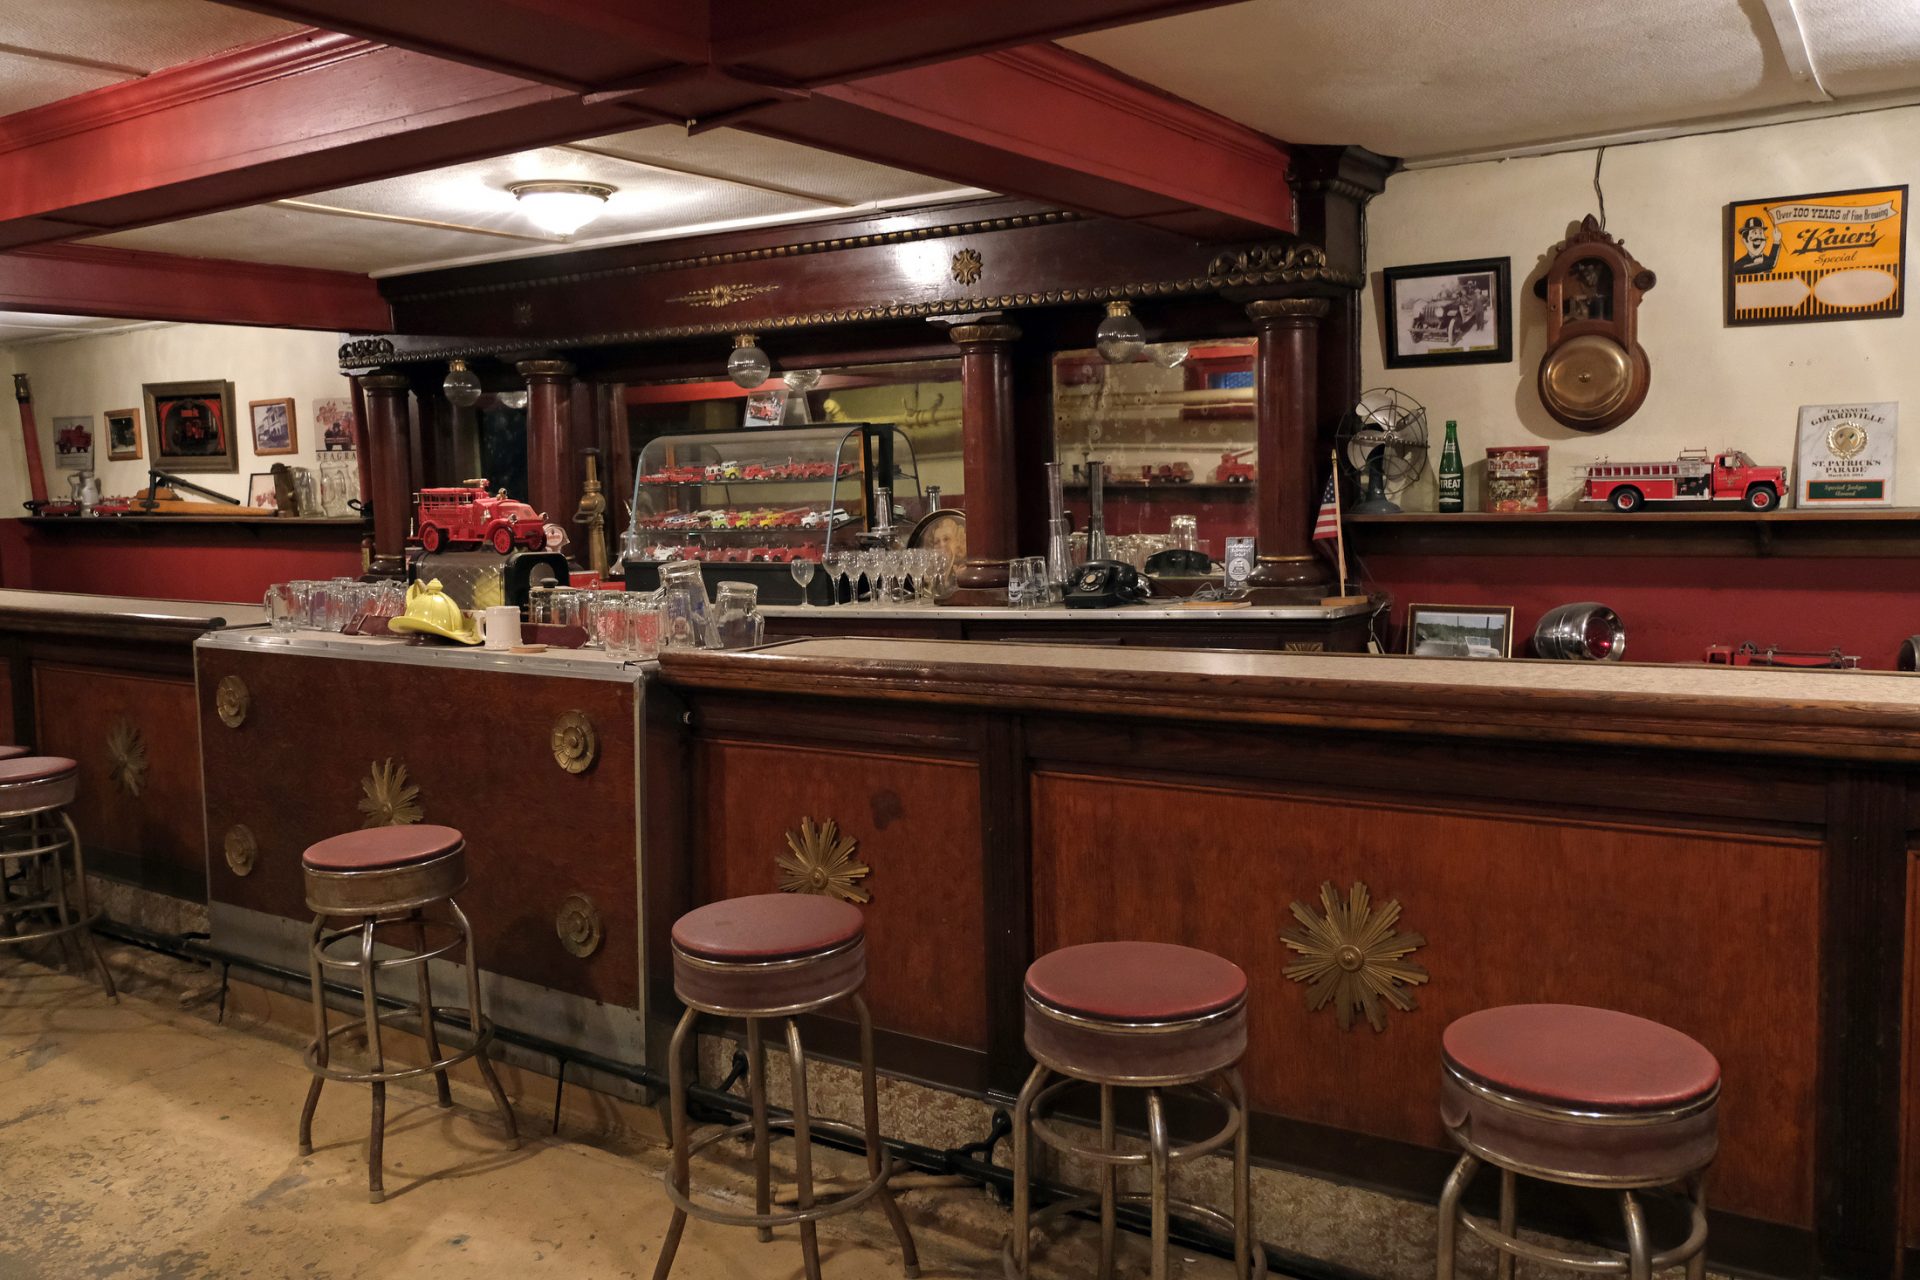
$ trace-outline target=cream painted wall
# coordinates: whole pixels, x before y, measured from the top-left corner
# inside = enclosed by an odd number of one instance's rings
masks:
[[[105,495],[130,495],[145,484],[149,458],[142,384],[221,378],[233,382],[240,459],[235,473],[189,474],[187,479],[244,500],[249,474],[267,471],[274,461],[313,467],[318,444],[311,405],[315,399],[349,396],[350,386],[336,364],[340,336],[332,333],[228,326],[164,324],[104,335],[20,344],[0,350],[0,375],[29,374],[50,495],[66,496],[69,473],[55,468],[53,421],[56,417],[92,415],[95,435],[95,468]],[[11,377],[0,379],[0,516],[17,516],[30,492]],[[253,453],[247,401],[293,397],[298,454],[259,459]],[[106,457],[104,411],[132,406],[141,409],[142,459],[111,463]]]
[[[1427,406],[1436,462],[1444,421],[1458,419],[1471,511],[1478,508],[1486,447],[1520,443],[1548,443],[1551,490],[1559,507],[1573,506],[1580,487],[1574,466],[1606,455],[1621,460],[1659,460],[1686,448],[1744,447],[1760,464],[1792,466],[1798,406],[1843,401],[1900,401],[1905,421],[1894,496],[1900,504],[1920,507],[1920,309],[1910,303],[1901,318],[1737,328],[1724,326],[1722,244],[1725,203],[1735,200],[1920,181],[1920,108],[1905,108],[1607,149],[1602,169],[1608,228],[1658,279],[1639,312],[1639,336],[1653,369],[1650,392],[1640,412],[1611,432],[1586,437],[1554,423],[1539,402],[1534,383],[1545,344],[1545,307],[1531,292],[1548,250],[1595,208],[1593,151],[1407,172],[1392,177],[1368,210],[1370,284],[1362,356],[1366,385],[1397,387]],[[1500,256],[1513,259],[1516,358],[1512,364],[1417,370],[1383,368],[1378,273],[1385,266]],[[1433,509],[1431,470],[1403,504],[1412,510]],[[1920,252],[1920,237],[1908,230],[1908,253]]]

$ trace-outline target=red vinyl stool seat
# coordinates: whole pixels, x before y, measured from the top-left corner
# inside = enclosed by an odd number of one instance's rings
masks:
[[[1443,1034],[1442,1119],[1464,1153],[1441,1198],[1440,1277],[1452,1275],[1455,1227],[1462,1224],[1502,1252],[1503,1273],[1515,1258],[1637,1277],[1685,1262],[1690,1278],[1705,1274],[1704,1173],[1717,1154],[1718,1062],[1706,1048],[1677,1030],[1630,1014],[1576,1005],[1532,1004],[1487,1009],[1456,1020]],[[1516,1237],[1515,1177],[1619,1191],[1627,1224],[1628,1255],[1559,1255]],[[1692,1227],[1686,1242],[1654,1255],[1638,1192],[1677,1190],[1690,1201]],[[1459,1212],[1459,1199],[1482,1162],[1498,1166],[1502,1175],[1501,1221],[1498,1230]]]
[[[483,1007],[471,924],[454,897],[467,882],[464,838],[460,831],[443,825],[415,824],[357,830],[321,840],[304,850],[302,865],[306,902],[314,913],[308,955],[315,1030],[304,1057],[312,1078],[299,1123],[300,1154],[312,1155],[312,1124],[325,1081],[370,1084],[372,1107],[368,1160],[369,1201],[382,1203],[386,1083],[433,1073],[441,1107],[452,1107],[448,1070],[470,1059],[475,1062],[501,1116],[509,1145],[518,1148],[516,1119],[487,1054],[495,1030]],[[417,1020],[427,1062],[417,1066],[389,1063],[383,1052],[382,1028],[395,1019]],[[434,1005],[430,965],[436,958],[464,964],[466,1006],[452,1009]],[[324,988],[329,968],[359,987],[364,1017],[332,1025]],[[379,976],[414,968],[418,999],[413,1005],[380,1012]],[[457,1010],[472,1037],[465,1048],[442,1052],[435,1020]],[[332,1048],[339,1037],[364,1031],[370,1064],[364,1068],[335,1062]]]
[[[755,1229],[762,1241],[771,1240],[774,1227],[798,1225],[805,1275],[817,1280],[821,1272],[816,1222],[878,1200],[900,1244],[906,1277],[918,1276],[917,1248],[888,1186],[894,1167],[881,1146],[871,1015],[860,993],[867,973],[863,913],[847,901],[815,894],[778,893],[726,899],[697,908],[678,918],[671,931],[675,991],[685,1008],[669,1046],[669,1109],[672,1159],[662,1178],[674,1211],[654,1269],[655,1280],[668,1279],[688,1217]],[[693,1139],[687,1115],[686,1056],[700,1014],[745,1020],[750,1120]],[[807,1103],[807,1060],[796,1017],[845,1000],[858,1020],[864,1129],[812,1118]],[[755,1169],[755,1208],[749,1213],[692,1197],[692,1158],[713,1144],[750,1135]],[[816,1129],[864,1144],[867,1154],[867,1179],[844,1194],[816,1203],[810,1142]],[[784,1122],[771,1116],[767,1102],[763,1022],[783,1019],[791,1072],[791,1113]],[[790,1131],[794,1142],[795,1208],[776,1211],[771,1204],[771,1142],[774,1129]]]
[[[1037,1223],[1098,1204],[1101,1227],[1099,1277],[1113,1275],[1118,1204],[1132,1201],[1150,1206],[1154,1278],[1169,1271],[1169,1206],[1232,1237],[1239,1280],[1264,1274],[1265,1254],[1255,1241],[1251,1218],[1246,1096],[1237,1066],[1247,1046],[1247,977],[1232,961],[1195,948],[1158,942],[1114,941],[1068,946],[1035,959],[1025,977],[1025,1044],[1037,1064],[1019,1098],[1014,1121],[1014,1221],[1002,1254],[1003,1271],[1016,1279],[1028,1273],[1031,1231]],[[1033,1138],[1098,1168],[1099,1192],[1067,1198],[1035,1213],[1030,1205],[1030,1148]],[[1224,1147],[1232,1142],[1234,1213],[1230,1216],[1171,1195],[1172,1166]],[[1163,1092],[1175,1088],[1197,1095],[1225,1116],[1213,1136],[1176,1147],[1168,1132]],[[1098,1086],[1101,1123],[1098,1145],[1070,1137],[1047,1117],[1062,1092],[1085,1085]],[[1124,1149],[1115,1134],[1114,1089],[1126,1087],[1145,1091],[1148,1119],[1148,1151]],[[1153,1190],[1148,1194],[1119,1194],[1118,1169],[1147,1165]]]
[[[106,995],[117,1003],[116,987],[90,929],[101,913],[91,908],[83,844],[67,809],[79,796],[79,768],[73,758],[31,755],[25,747],[0,746],[0,922],[8,926],[0,936],[0,945],[28,944],[41,940],[72,941],[96,972]]]

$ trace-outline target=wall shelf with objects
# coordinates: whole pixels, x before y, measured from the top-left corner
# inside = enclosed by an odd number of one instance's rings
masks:
[[[1893,558],[1920,555],[1920,509],[1831,511],[1576,511],[1518,515],[1492,513],[1357,515],[1345,516],[1354,548],[1362,553],[1456,556],[1868,557]]]

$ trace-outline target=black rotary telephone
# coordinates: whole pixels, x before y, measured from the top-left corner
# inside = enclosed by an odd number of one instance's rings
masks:
[[[1138,602],[1147,598],[1150,590],[1147,582],[1131,564],[1108,560],[1096,560],[1087,562],[1077,567],[1068,581],[1064,602],[1068,608],[1106,608]]]

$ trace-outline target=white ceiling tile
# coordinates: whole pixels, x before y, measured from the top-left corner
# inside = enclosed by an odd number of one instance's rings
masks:
[[[240,209],[91,238],[87,243],[177,254],[363,272],[389,270],[417,262],[496,251],[507,242],[483,235],[322,215],[269,205]]]
[[[207,0],[12,0],[0,6],[0,45],[86,61],[109,64],[144,74],[299,29],[292,24]]]
[[[1920,85],[1920,5],[1910,0],[1794,0],[1794,6],[1817,74],[1828,93],[1843,97],[1902,91]]]
[[[0,49],[0,114],[22,111],[125,80],[131,77],[116,73],[40,60]]]
[[[582,145],[643,161],[809,194],[829,202],[852,205],[868,201],[903,198],[952,185],[920,174],[731,129],[722,129],[696,135],[667,124],[589,140]]]

